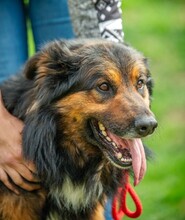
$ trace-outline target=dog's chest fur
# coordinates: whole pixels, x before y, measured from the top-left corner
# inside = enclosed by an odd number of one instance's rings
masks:
[[[111,174],[109,168],[108,170],[102,165],[104,164],[99,164],[95,170],[92,168],[91,178],[88,177],[89,173],[84,174],[80,182],[71,179],[67,174],[63,174],[63,181],[61,185],[56,187],[56,186],[50,188],[47,201],[46,210],[48,205],[50,211],[47,214],[47,220],[60,219],[79,219],[77,220],[84,219],[90,219],[90,217],[96,208],[98,203],[105,204],[105,195],[109,195],[109,189],[112,194],[114,187],[116,190],[118,176],[122,176],[116,172],[112,172],[113,175],[115,175],[115,182],[109,181]],[[95,168],[95,165],[90,165]],[[76,171],[80,173],[80,170]],[[105,185],[107,186],[105,189]]]
[[[62,202],[62,207],[63,205],[67,208],[65,209],[72,209],[76,212],[79,210],[85,209],[90,206],[91,206],[92,202],[94,203],[98,201],[103,192],[103,187],[101,182],[97,182],[97,183],[93,185],[91,190],[87,190],[85,183],[78,184],[78,185],[72,182],[72,180],[68,177],[66,177],[64,181],[62,186],[54,189],[52,190],[51,188],[51,196],[56,202],[58,206],[61,206],[61,200]]]

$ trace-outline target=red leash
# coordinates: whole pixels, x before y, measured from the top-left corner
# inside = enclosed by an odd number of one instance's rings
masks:
[[[142,205],[140,200],[136,193],[132,187],[129,182],[129,176],[128,172],[125,172],[125,181],[124,186],[119,188],[116,196],[114,197],[112,205],[112,215],[114,220],[121,220],[121,218],[125,215],[126,215],[131,218],[136,218],[140,216],[142,212]],[[126,204],[126,198],[128,192],[132,198],[136,208],[137,209],[133,212],[129,210]],[[118,207],[118,211],[117,209]]]

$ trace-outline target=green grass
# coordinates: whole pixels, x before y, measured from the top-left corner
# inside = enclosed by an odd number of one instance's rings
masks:
[[[149,58],[149,62],[152,74],[155,81],[154,96],[152,108],[155,113],[159,123],[159,127],[154,135],[145,141],[155,153],[155,160],[148,164],[148,170],[145,178],[136,189],[143,203],[143,215],[137,219],[146,220],[185,220],[185,127],[185,36],[185,1],[159,0],[152,1],[142,0],[138,1],[130,0],[124,0],[122,5],[123,11],[123,20],[125,36],[125,41],[141,51]],[[128,199],[131,209],[133,206]],[[127,217],[122,219],[128,219]]]

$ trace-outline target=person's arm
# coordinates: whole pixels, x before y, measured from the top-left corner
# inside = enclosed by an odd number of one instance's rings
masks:
[[[111,41],[118,42],[123,42],[124,40],[123,24],[122,20],[121,0],[68,0],[69,9],[73,26],[74,31],[76,38],[103,38]]]
[[[25,161],[22,156],[22,136],[21,134],[24,126],[23,122],[18,119],[9,113],[4,106],[1,94],[0,92],[0,180],[11,190],[18,194],[19,192],[16,185],[25,190],[30,191],[40,188],[39,182],[37,178],[36,178],[34,174],[35,170],[33,163]]]
[[[107,39],[111,41],[118,42],[123,42],[124,35],[122,21],[122,15],[121,4],[121,0],[92,0],[95,5],[95,10],[96,8],[98,20],[100,33],[101,33],[101,37]]]

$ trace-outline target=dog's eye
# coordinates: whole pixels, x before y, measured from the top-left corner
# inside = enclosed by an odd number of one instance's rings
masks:
[[[105,91],[109,91],[110,87],[107,83],[102,83],[102,84],[98,86],[100,90]]]
[[[142,90],[143,89],[145,85],[145,81],[143,79],[139,79],[137,83],[137,88],[138,90]]]

